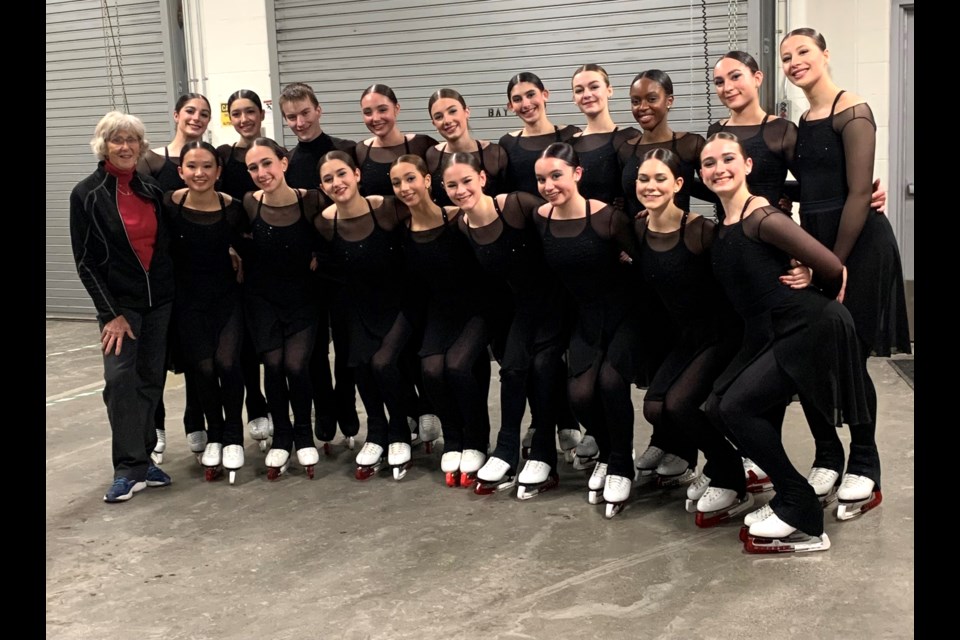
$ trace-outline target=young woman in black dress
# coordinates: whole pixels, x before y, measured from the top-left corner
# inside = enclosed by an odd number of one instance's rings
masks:
[[[801,116],[797,136],[795,168],[800,184],[800,225],[834,253],[849,272],[841,299],[855,321],[862,357],[860,368],[867,385],[871,422],[851,427],[850,454],[838,493],[838,519],[849,519],[881,503],[879,455],[876,444],[876,393],[866,367],[869,355],[888,356],[893,352],[911,353],[900,252],[888,218],[871,207],[871,185],[877,128],[870,108],[862,98],[838,88],[828,72],[829,53],[823,36],[814,30],[803,28],[791,31],[780,43],[781,65],[789,81],[803,90],[811,108]]]

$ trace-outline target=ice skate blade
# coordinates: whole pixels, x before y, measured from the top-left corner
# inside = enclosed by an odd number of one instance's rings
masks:
[[[767,491],[773,489],[773,485],[768,476],[759,477],[754,471],[751,470],[746,473],[746,487],[748,492],[755,493],[762,493]]]
[[[871,510],[877,506],[882,502],[882,494],[879,490],[873,492],[867,499],[855,501],[845,501],[839,500],[838,509],[836,515],[837,520],[842,521],[850,520]]]
[[[398,481],[404,478],[408,470],[411,466],[411,462],[407,462],[400,465],[393,465],[392,468],[393,480]]]
[[[529,500],[546,491],[553,489],[559,485],[559,475],[550,475],[547,480],[536,485],[521,485],[518,487],[517,496],[519,500]]]
[[[696,475],[681,474],[677,476],[656,476],[656,484],[658,488],[665,489],[670,489],[685,486],[691,484],[696,479]]]
[[[620,503],[607,503],[605,511],[605,519],[612,519],[617,515],[622,512],[625,507],[625,501]]]
[[[573,469],[585,471],[593,469],[597,462],[598,457],[591,457],[585,458],[576,456],[572,462]]]
[[[749,527],[745,525],[742,525],[739,531],[738,536],[740,541],[745,544],[749,536]]]
[[[308,478],[312,480],[315,476],[315,472],[314,465],[303,465],[304,470]]]
[[[323,451],[325,456],[330,457],[332,454],[332,447],[330,442],[324,442],[322,446]]]
[[[827,494],[822,496],[818,495],[818,499],[820,503],[822,508],[826,509],[830,507],[833,503],[837,502],[838,498],[836,488],[832,488]]]
[[[204,472],[205,480],[209,482],[216,480],[220,476],[222,472],[222,467],[218,465],[216,466],[208,466],[204,468]]]
[[[268,480],[276,480],[288,470],[289,466],[289,461],[281,467],[269,467],[268,469],[267,476]]]
[[[603,504],[603,489],[598,490],[588,490],[588,503],[594,505]]]
[[[228,476],[229,483],[230,485],[234,485],[235,483],[237,472],[236,470],[230,470]]]
[[[831,545],[828,535],[824,533],[819,537],[813,536],[797,531],[783,539],[761,538],[747,533],[744,545],[744,552],[752,554],[768,554],[824,551],[829,549]]]
[[[723,522],[732,519],[749,510],[754,506],[753,496],[747,492],[744,498],[728,508],[710,512],[703,512],[697,511],[695,517],[695,524],[700,528],[708,528],[716,526]]]
[[[693,514],[697,513],[697,500],[692,500],[688,498],[685,501],[685,510],[689,513]]]
[[[478,479],[473,492],[478,495],[490,495],[494,493],[509,490],[517,485],[516,476],[506,476],[498,481],[484,481]]]
[[[459,471],[454,471],[450,472],[445,472],[445,482],[447,487],[458,487],[460,482],[461,475]]]
[[[270,442],[265,439],[263,440],[258,441],[258,445],[261,452],[267,452],[270,447]]]
[[[378,462],[373,465],[358,465],[355,471],[355,478],[362,481],[371,478],[378,472],[382,465],[382,462]]]
[[[425,453],[430,454],[433,452],[433,441],[425,441],[423,442],[424,446],[424,449]]]
[[[355,437],[351,436],[350,436],[346,438],[346,446],[350,451],[355,450],[356,445],[355,441]]]

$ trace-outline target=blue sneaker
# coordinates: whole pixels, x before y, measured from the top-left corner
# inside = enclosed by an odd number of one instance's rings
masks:
[[[172,483],[171,477],[154,464],[150,464],[147,471],[145,483],[147,487],[158,487],[167,486]]]
[[[119,477],[114,479],[113,483],[104,496],[104,501],[110,503],[120,502],[128,500],[137,492],[145,488],[146,484],[142,481],[138,482],[124,477]]]

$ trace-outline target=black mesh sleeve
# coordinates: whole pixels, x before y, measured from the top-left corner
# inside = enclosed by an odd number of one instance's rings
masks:
[[[762,241],[777,247],[813,270],[813,283],[831,297],[836,297],[839,293],[842,283],[842,275],[843,265],[833,253],[805,231],[790,217],[776,207],[768,206],[755,210],[744,222],[744,231]]]
[[[857,240],[869,214],[872,189],[876,135],[876,127],[871,110],[866,103],[861,103],[834,115],[834,130],[841,134],[844,148],[848,192],[842,213],[836,243],[833,250],[841,262],[845,263]]]

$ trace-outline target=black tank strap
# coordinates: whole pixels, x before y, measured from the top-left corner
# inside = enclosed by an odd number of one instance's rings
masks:
[[[745,202],[741,210],[740,214],[740,218],[742,221],[744,213],[746,212],[749,205],[757,196],[752,195],[748,197],[748,198]]]
[[[483,170],[486,172],[484,161],[484,156],[482,147],[481,142],[477,139],[477,151],[479,159],[479,163],[482,171]]]
[[[562,139],[560,134],[560,130],[558,125],[554,125],[554,129],[555,139],[556,142],[562,142]]]
[[[442,147],[439,151],[437,162],[435,169],[430,173],[435,173],[439,171],[443,163],[443,157],[445,153],[448,143],[444,142]]]
[[[840,91],[835,98],[832,104],[831,108],[830,117],[832,118],[835,112],[836,107],[841,97],[845,92],[845,90],[840,90]]]
[[[410,155],[411,153],[409,144],[409,140],[407,138],[405,134],[404,137],[404,144],[405,154]]]
[[[680,230],[679,236],[681,241],[684,239],[685,227],[688,219],[689,213],[688,211],[684,211],[681,219],[680,226]]]
[[[164,149],[164,156],[165,160],[169,161],[170,159],[169,153],[168,146],[165,146]]]
[[[760,130],[759,128],[758,134],[762,137],[764,129],[767,123],[770,118],[770,114],[765,114],[765,116],[763,120],[760,125]]]
[[[496,196],[492,196],[493,204],[498,217],[502,220],[503,218],[502,212]]]
[[[672,132],[671,145],[671,151],[679,156],[679,153],[677,149],[677,134],[674,130],[674,132]]]

